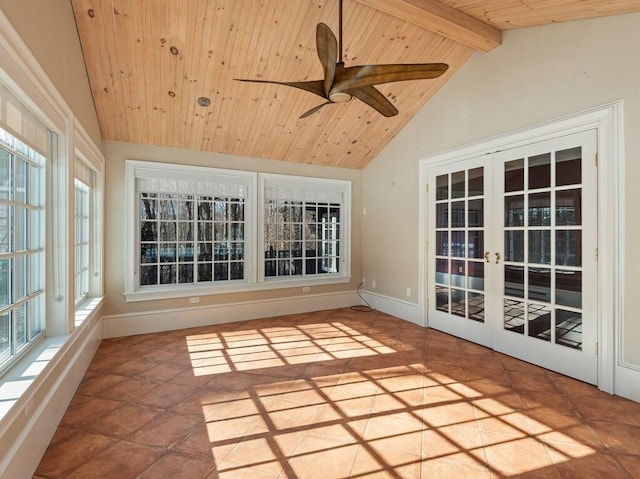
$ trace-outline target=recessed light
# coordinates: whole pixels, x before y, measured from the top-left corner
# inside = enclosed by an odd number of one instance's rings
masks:
[[[202,107],[208,107],[211,103],[211,102],[210,98],[206,97],[199,97],[197,100],[198,105],[199,105]]]

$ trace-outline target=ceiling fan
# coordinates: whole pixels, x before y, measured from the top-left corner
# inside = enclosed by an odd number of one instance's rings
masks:
[[[386,117],[391,117],[397,115],[398,111],[395,107],[374,85],[393,82],[424,79],[432,79],[440,76],[448,69],[448,65],[444,63],[364,65],[345,68],[342,51],[342,17],[343,13],[342,0],[339,0],[339,46],[334,34],[326,24],[318,23],[316,30],[316,48],[324,73],[324,80],[289,82],[284,82],[267,80],[235,79],[239,81],[276,84],[289,86],[313,93],[325,99],[325,102],[301,114],[300,119],[308,117],[326,105],[347,102],[355,97],[367,104]]]

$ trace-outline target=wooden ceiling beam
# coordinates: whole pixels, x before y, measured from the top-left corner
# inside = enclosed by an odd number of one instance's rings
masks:
[[[501,31],[458,10],[441,3],[437,0],[356,0],[361,3],[406,21],[480,51],[487,52],[499,46],[503,40]]]

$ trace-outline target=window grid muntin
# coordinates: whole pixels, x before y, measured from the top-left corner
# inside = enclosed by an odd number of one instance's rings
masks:
[[[340,273],[341,251],[341,222],[342,206],[338,203],[315,201],[299,201],[270,199],[265,201],[264,216],[264,276],[268,279],[299,277],[314,277]]]
[[[245,200],[241,198],[173,193],[157,193],[139,192],[139,230],[140,262],[139,287],[149,287],[171,285],[226,282],[245,279]],[[151,229],[149,236],[144,238],[144,229]],[[155,281],[144,281],[154,275]]]
[[[43,309],[44,293],[42,273],[44,266],[44,169],[46,158],[7,132],[0,128],[0,371],[6,369],[17,357],[40,337],[43,329]]]

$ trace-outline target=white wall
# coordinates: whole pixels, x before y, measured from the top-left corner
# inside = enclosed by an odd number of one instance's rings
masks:
[[[63,97],[95,144],[101,146],[102,139],[89,84],[72,8],[71,0],[0,0],[0,10],[7,17],[19,34],[21,39],[46,73],[53,84]]]
[[[637,315],[640,305],[634,274],[640,262],[640,251],[632,240],[640,231],[640,217],[637,213],[637,183],[640,178],[640,162],[633,160],[640,155],[640,65],[637,60],[640,41],[640,14],[630,14],[505,32],[502,46],[486,54],[476,53],[461,69],[409,123],[365,170],[363,177],[363,205],[367,210],[363,226],[364,272],[370,292],[372,279],[377,281],[375,294],[406,301],[406,287],[412,288],[411,301],[417,302],[420,266],[418,262],[418,164],[421,159],[477,141],[619,100],[624,99],[626,148],[625,252],[626,268],[623,318],[622,360],[640,372],[640,349],[636,346],[640,340],[640,320]]]

